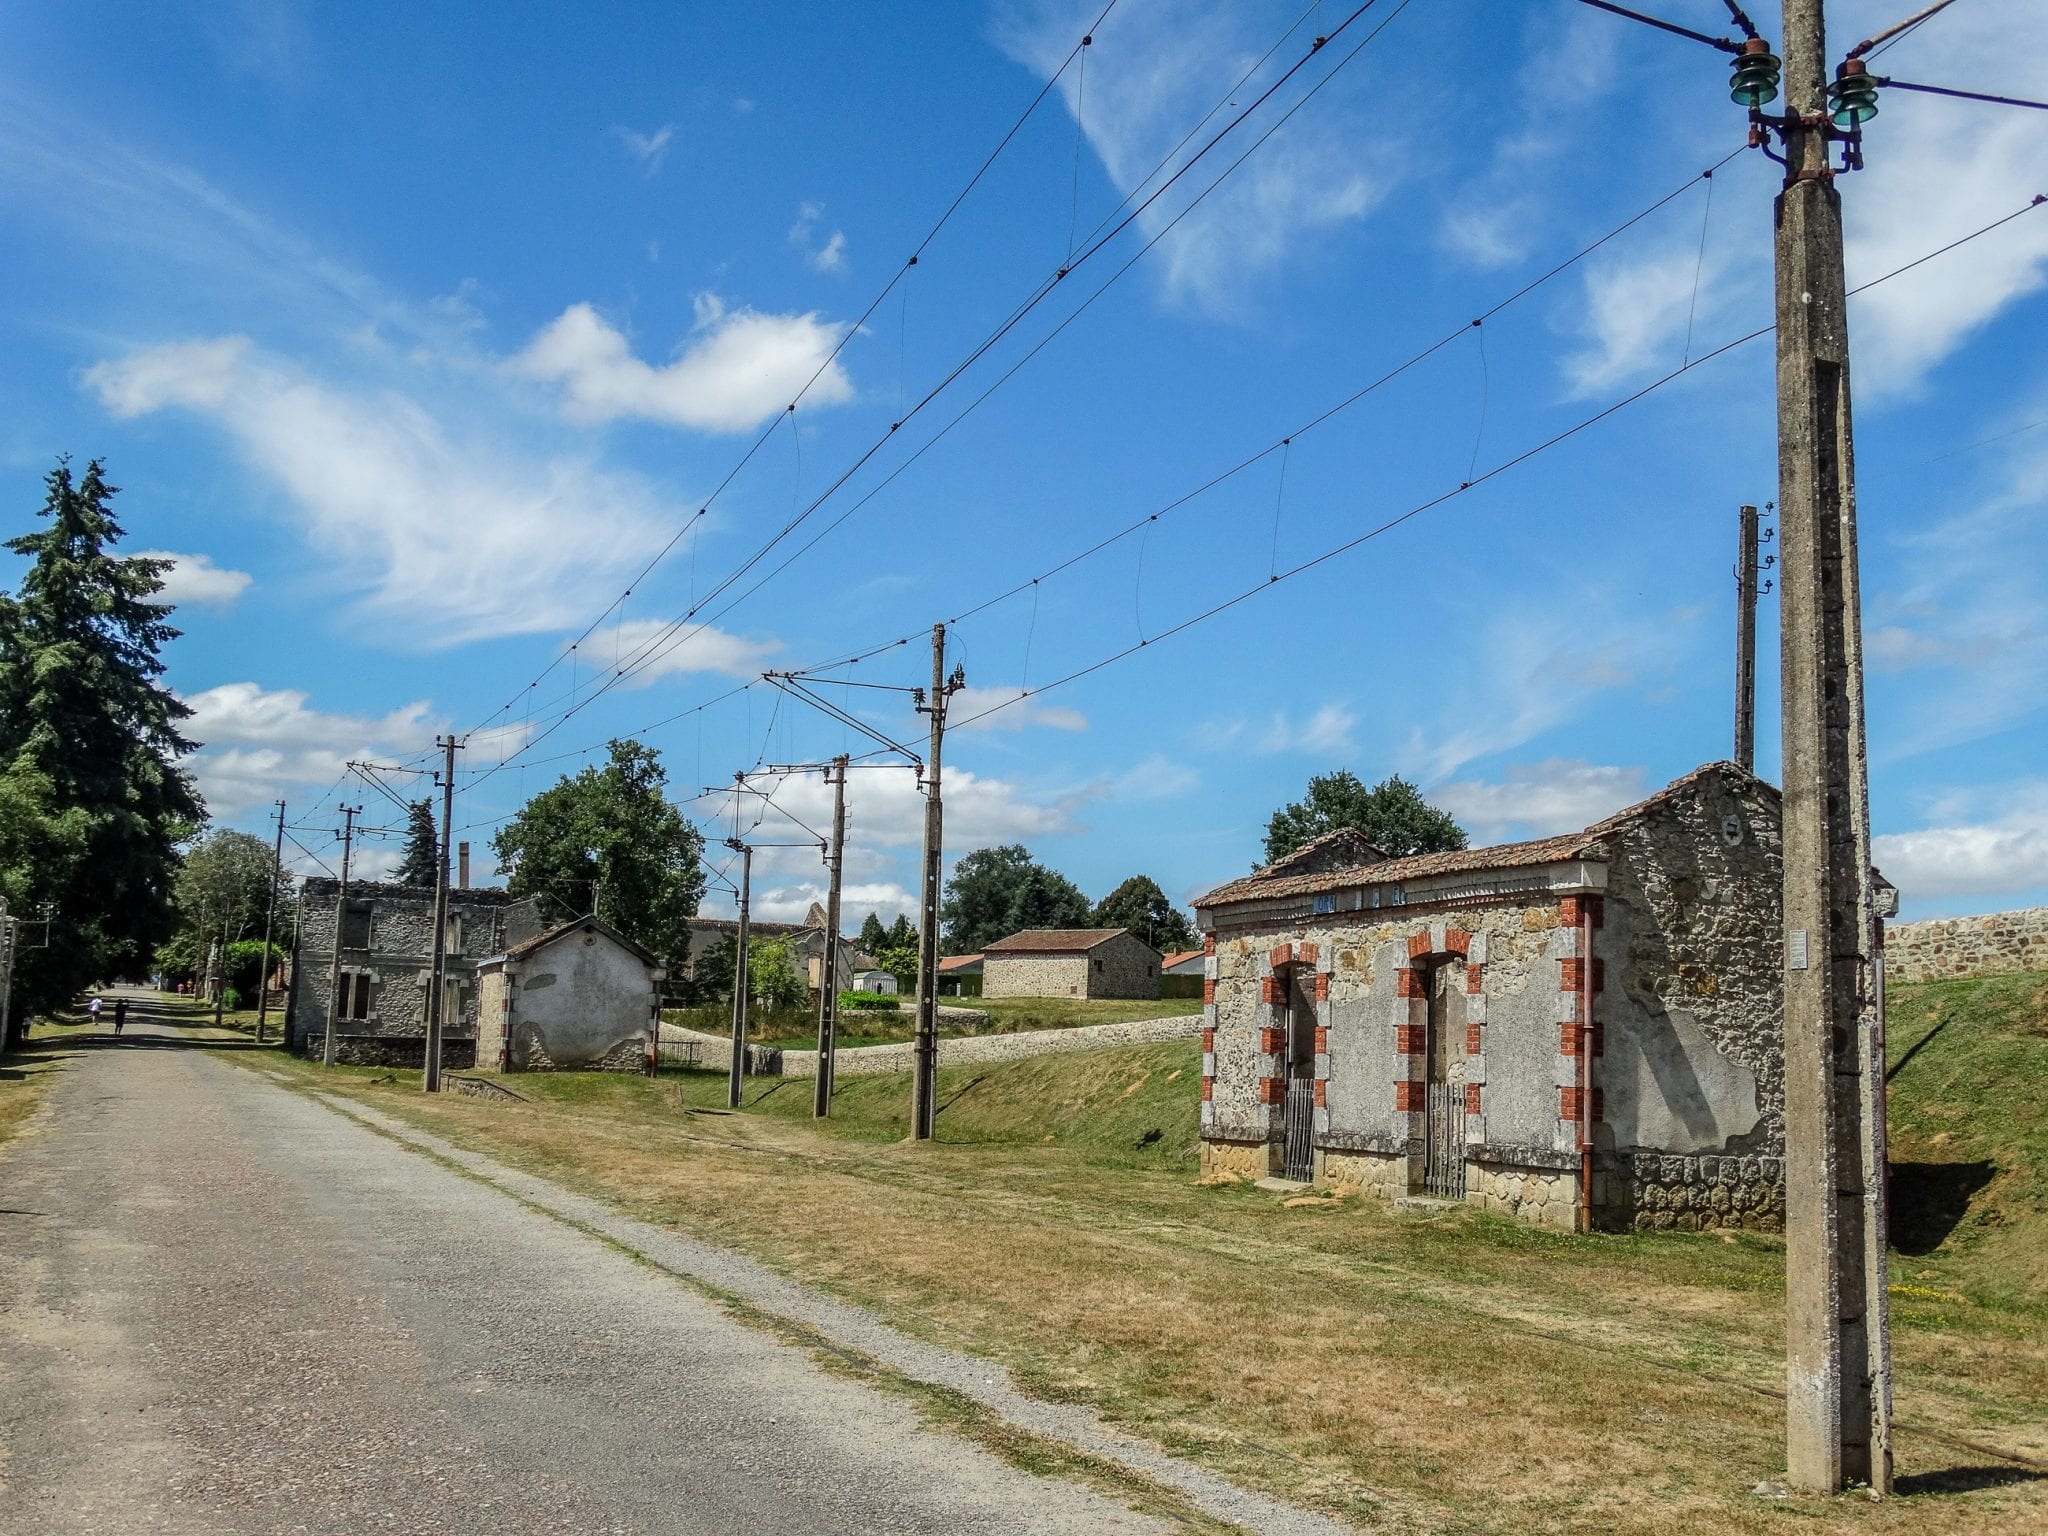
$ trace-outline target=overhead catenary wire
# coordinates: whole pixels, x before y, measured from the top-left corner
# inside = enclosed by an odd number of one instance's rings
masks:
[[[1611,0],[1579,0],[1583,4],[1730,53],[1740,53],[1740,45],[1725,37],[1717,38],[1709,34],[1615,3]]]
[[[1004,699],[953,725],[961,729],[1042,693],[1072,683],[1232,609],[1274,585],[1311,571],[1364,545],[1551,450],[1659,390],[1685,374],[1776,331],[1775,322],[1724,343],[1669,372],[1485,472],[1412,507],[1264,582],[1245,588],[1144,641],[1101,658],[1036,689]],[[1857,296],[2007,225],[2048,200],[2048,195],[2036,195],[2024,206],[1847,291],[1849,297]]]
[[[897,422],[826,486],[800,514],[776,532],[751,556],[713,588],[685,614],[665,626],[645,643],[632,662],[617,670],[586,698],[577,700],[533,739],[542,739],[620,681],[698,635],[732,605],[708,617],[686,634],[678,634],[711,602],[748,573],[784,539],[811,516],[877,454],[905,422],[922,412],[1044,300],[1063,280],[1143,215],[1145,211],[1301,70],[1324,46],[1374,8],[1380,0],[1365,0],[1327,38],[1318,38],[1310,49],[1159,186],[1105,233],[1092,238],[1079,252],[1039,286],[1037,290],[945,376]],[[1283,124],[1337,72],[1405,10],[1411,0],[1398,0],[1389,14],[1279,121]],[[765,581],[787,568],[790,562],[786,560],[768,573]],[[1223,174],[1226,178],[1247,156],[1241,155]],[[1252,147],[1262,144],[1278,126],[1277,122]],[[1143,248],[1149,250],[1161,238],[1156,234]],[[1015,372],[1014,368],[997,380],[997,387]],[[763,582],[756,582],[742,598],[759,589]],[[1202,195],[1218,186],[1224,177],[1219,177]],[[845,513],[830,526],[844,521]],[[815,546],[815,537],[804,549]],[[854,505],[863,505],[869,497]]]

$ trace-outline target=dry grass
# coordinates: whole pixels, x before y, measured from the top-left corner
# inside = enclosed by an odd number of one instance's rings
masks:
[[[1180,1044],[943,1073],[941,1143],[923,1148],[891,1140],[902,1082],[866,1078],[828,1130],[814,1128],[791,1091],[750,1084],[748,1112],[722,1113],[722,1079],[521,1078],[535,1103],[502,1107],[453,1096],[426,1102],[405,1083],[294,1069],[511,1162],[607,1197],[632,1214],[747,1251],[792,1274],[878,1308],[918,1335],[1003,1360],[1032,1391],[1094,1404],[1110,1417],[1244,1481],[1342,1514],[1372,1530],[1680,1532],[1770,1530],[2035,1531],[2048,1522],[2048,1486],[1940,1435],[1983,1442],[2048,1463],[2048,1351],[2039,1310],[1959,1299],[1902,1305],[1898,1337],[1901,1497],[1877,1507],[1856,1499],[1763,1501],[1747,1490],[1781,1471],[1779,1247],[1764,1237],[1559,1237],[1470,1212],[1420,1219],[1362,1199],[1291,1204],[1244,1187],[1197,1188],[1186,1160],[1189,1127],[1170,1112],[1187,1079]],[[1052,1129],[1077,1110],[1097,1127],[1093,1140]]]

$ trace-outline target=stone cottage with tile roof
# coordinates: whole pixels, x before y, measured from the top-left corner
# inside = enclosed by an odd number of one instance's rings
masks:
[[[1089,930],[1024,930],[990,944],[983,950],[982,996],[986,998],[1023,997],[1057,997],[1151,999],[1158,998],[1161,953],[1123,928]]]
[[[1207,953],[1201,1129],[1204,1173],[1291,1177],[1397,1196],[1439,1196],[1557,1228],[1781,1227],[1783,1218],[1782,1135],[1780,816],[1778,791],[1735,765],[1715,762],[1580,833],[1492,847],[1390,859],[1355,832],[1333,833],[1195,903]]]

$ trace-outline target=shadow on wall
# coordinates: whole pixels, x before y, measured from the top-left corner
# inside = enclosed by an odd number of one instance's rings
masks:
[[[1968,1213],[1971,1198],[1991,1182],[1996,1173],[1996,1165],[1988,1161],[1940,1163],[1890,1163],[1890,1246],[1897,1252],[1918,1257],[1932,1252],[1947,1239]]]

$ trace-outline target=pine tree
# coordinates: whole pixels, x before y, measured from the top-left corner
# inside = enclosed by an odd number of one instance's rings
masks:
[[[887,941],[887,932],[877,913],[871,911],[863,923],[859,933],[858,946],[860,950],[871,956],[875,956]]]
[[[49,947],[23,947],[16,978],[17,1017],[54,1010],[92,981],[139,969],[175,926],[169,896],[179,861],[177,849],[205,819],[204,805],[177,760],[194,746],[178,732],[190,712],[160,681],[165,665],[158,653],[179,632],[166,622],[171,606],[154,601],[168,563],[113,554],[123,532],[109,508],[116,491],[95,459],[75,481],[67,459],[46,476],[45,527],[7,542],[7,549],[29,561],[17,594],[0,598],[0,794],[10,807],[9,829],[0,834],[0,887],[17,913],[31,914],[47,901],[54,909]]]
[[[430,800],[419,800],[409,804],[405,847],[400,863],[393,877],[396,882],[407,886],[433,888],[438,885],[441,863],[439,839]]]

